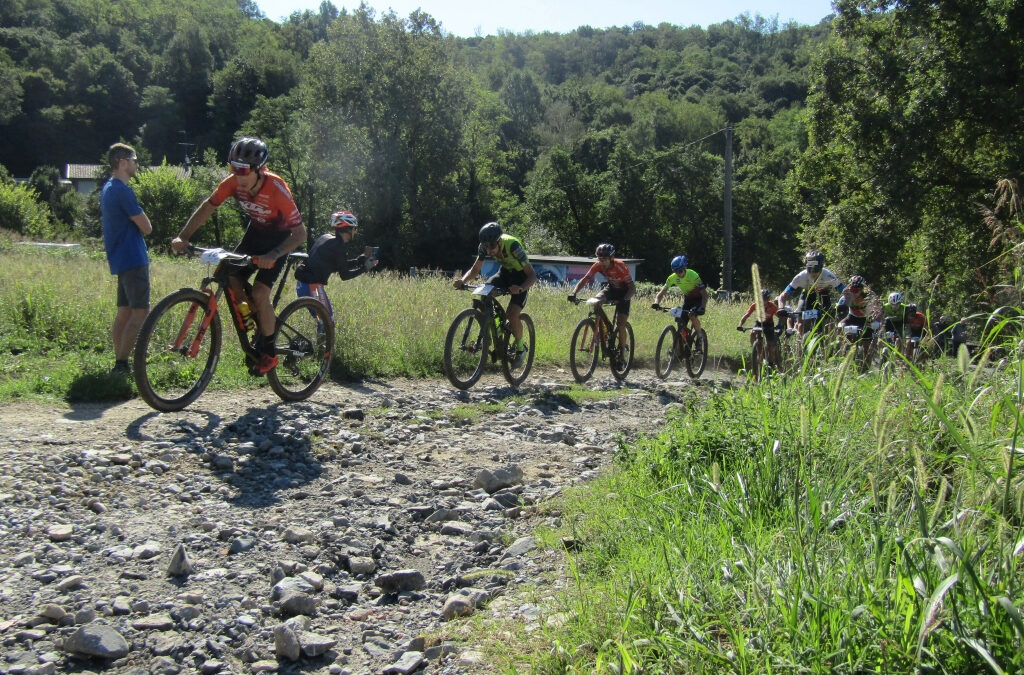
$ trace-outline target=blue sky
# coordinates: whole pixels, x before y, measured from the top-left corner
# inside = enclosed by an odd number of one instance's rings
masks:
[[[367,0],[367,4],[376,10],[378,16],[392,8],[397,15],[404,17],[417,9],[422,9],[436,19],[448,33],[464,37],[496,34],[500,29],[520,34],[525,31],[566,33],[582,25],[598,28],[629,25],[638,21],[653,26],[663,22],[683,26],[699,25],[704,27],[732,19],[744,13],[770,18],[777,17],[781,25],[791,20],[804,24],[815,24],[832,12],[831,0],[517,0],[499,2],[492,0]],[[321,0],[257,0],[258,5],[268,18],[279,20],[296,11],[307,9],[317,12]],[[332,0],[335,7],[353,10],[359,6],[359,2]]]

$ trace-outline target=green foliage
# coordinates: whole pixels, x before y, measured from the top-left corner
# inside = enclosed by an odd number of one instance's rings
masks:
[[[940,288],[943,293],[979,292],[993,283],[979,271],[992,255],[986,246],[988,237],[975,205],[998,179],[1020,176],[1021,138],[1014,131],[1020,111],[1014,103],[1024,90],[1021,78],[1004,79],[1003,72],[1019,72],[1024,65],[1019,45],[1024,35],[1019,4],[1002,2],[973,3],[954,1],[930,3],[838,2],[834,33],[818,56],[809,99],[811,142],[794,175],[793,187],[808,227],[805,237],[875,282],[892,283],[910,272],[932,279],[941,274]],[[893,264],[906,251],[905,265]]]
[[[168,252],[170,242],[178,233],[190,215],[211,193],[216,183],[216,175],[211,169],[200,166],[194,167],[192,175],[186,179],[179,178],[179,169],[165,164],[153,171],[140,171],[131,182],[139,203],[152,223],[153,233],[146,239],[153,250]],[[231,248],[240,240],[243,230],[238,212],[229,207],[219,209],[210,222],[196,233],[192,242],[199,246],[217,245]]]
[[[59,236],[59,228],[52,218],[49,208],[39,201],[36,191],[26,184],[14,184],[0,183],[0,223],[4,227],[27,236],[44,239],[49,239]]]

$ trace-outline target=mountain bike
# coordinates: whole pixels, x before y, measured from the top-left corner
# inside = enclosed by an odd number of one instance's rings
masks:
[[[871,337],[865,337],[865,327],[847,324],[840,327],[846,344],[841,347],[841,354],[847,354],[851,348],[855,350],[854,359],[857,366],[862,373],[870,370],[875,352],[875,339]],[[871,329],[876,336],[880,326],[879,321],[869,321],[867,327]]]
[[[667,308],[659,306],[651,308],[669,313],[675,320],[675,325],[666,326],[658,340],[655,356],[655,372],[659,378],[666,379],[680,362],[685,362],[687,371],[693,379],[697,379],[703,373],[707,359],[707,335],[703,328],[698,331],[689,330],[687,326],[694,311],[684,311],[682,307]]]
[[[228,282],[228,266],[251,265],[251,257],[221,250],[190,247],[190,253],[200,253],[202,262],[213,268],[213,272],[203,279],[199,289],[186,287],[170,293],[155,305],[140,329],[134,353],[134,377],[141,397],[156,410],[166,412],[180,410],[196,400],[210,383],[221,356],[222,330],[219,302],[224,297],[250,373],[261,356],[263,338],[251,317],[246,316],[244,300],[236,297]],[[305,400],[317,390],[329,370],[336,328],[325,306],[313,297],[303,297],[288,303],[277,317],[273,338],[279,364],[266,374],[270,387],[285,401]],[[288,255],[272,304],[276,308],[290,269],[307,255],[301,252]]]
[[[453,386],[461,390],[469,389],[481,376],[489,354],[493,363],[500,361],[504,377],[513,387],[520,386],[531,370],[535,352],[535,331],[531,316],[521,312],[522,336],[521,347],[526,350],[521,354],[516,349],[514,335],[504,307],[495,298],[508,292],[489,284],[463,286],[473,292],[473,307],[465,309],[456,316],[449,329],[445,340],[443,366],[446,376]]]
[[[574,304],[585,302],[590,308],[590,314],[578,323],[573,334],[570,349],[570,365],[575,381],[582,384],[591,377],[596,367],[598,358],[609,360],[612,375],[618,380],[623,380],[632,367],[635,341],[632,327],[627,320],[625,327],[628,345],[620,345],[618,330],[619,301],[603,301],[596,297],[583,300],[570,295],[568,300]],[[601,303],[615,306],[613,321],[609,319]]]
[[[768,326],[754,326],[750,327],[742,326],[737,327],[741,332],[750,331],[754,337],[748,369],[753,380],[760,380],[766,367],[780,372],[782,363],[780,346],[778,338],[778,331],[773,321],[767,321]],[[775,340],[770,341],[765,333],[766,328],[776,334]]]

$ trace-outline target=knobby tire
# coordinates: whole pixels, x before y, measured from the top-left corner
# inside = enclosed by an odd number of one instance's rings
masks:
[[[214,312],[195,358],[185,354],[191,345],[208,313],[208,296],[199,290],[185,288],[171,293],[156,304],[143,322],[135,345],[133,367],[136,384],[140,395],[150,406],[159,411],[166,412],[181,410],[197,399],[209,384],[218,363],[221,349],[222,329],[219,313]],[[189,310],[194,307],[196,311],[178,349],[173,348],[182,332]]]
[[[277,366],[266,374],[271,387],[283,401],[304,401],[318,389],[329,370],[335,337],[335,326],[326,307],[313,297],[303,297],[290,302],[279,314],[273,340],[279,361]]]
[[[482,374],[490,344],[490,335],[485,322],[483,313],[475,308],[467,308],[457,315],[450,326],[445,340],[443,366],[446,376],[451,384],[459,389],[465,390],[475,384]]]

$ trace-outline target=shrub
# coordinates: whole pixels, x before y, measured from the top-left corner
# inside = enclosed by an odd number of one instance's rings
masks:
[[[38,201],[36,192],[26,185],[22,184],[14,184],[0,183],[0,226],[28,236],[43,238],[51,238],[58,234],[58,229],[51,217],[48,206]]]

